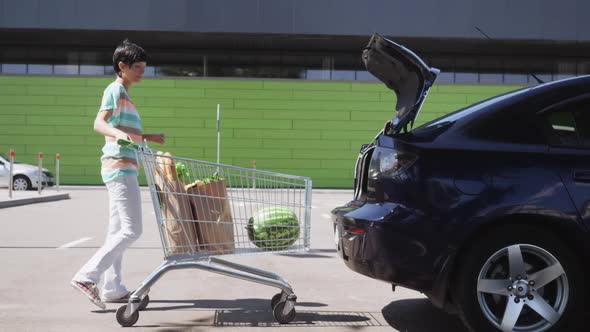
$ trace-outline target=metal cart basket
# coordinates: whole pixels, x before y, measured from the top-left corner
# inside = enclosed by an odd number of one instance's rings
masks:
[[[279,323],[290,323],[297,314],[294,307],[297,297],[286,280],[274,273],[223,260],[220,256],[302,251],[310,248],[310,223],[312,182],[310,178],[175,157],[169,154],[156,153],[147,147],[120,140],[120,145],[129,145],[137,150],[138,159],[144,169],[154,208],[165,260],[133,293],[127,304],[120,307],[116,313],[117,321],[123,326],[132,326],[138,321],[140,311],[148,305],[150,288],[168,271],[183,269],[199,269],[266,285],[278,288],[281,292],[272,297],[271,305],[273,315]]]

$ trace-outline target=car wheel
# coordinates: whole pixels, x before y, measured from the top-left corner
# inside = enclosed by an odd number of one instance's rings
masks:
[[[13,179],[13,190],[19,191],[30,190],[32,189],[32,185],[30,180],[26,176],[22,175],[15,175]]]
[[[582,281],[582,274],[575,255],[561,240],[552,234],[534,227],[520,226],[511,226],[495,230],[478,239],[466,250],[456,274],[452,288],[454,300],[464,323],[472,332],[505,331],[534,332],[559,331],[572,324],[582,306],[582,299],[586,291]]]

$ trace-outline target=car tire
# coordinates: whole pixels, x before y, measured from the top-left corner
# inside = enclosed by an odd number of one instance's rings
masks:
[[[582,301],[587,291],[582,280],[582,273],[576,254],[562,241],[550,232],[534,227],[533,226],[504,226],[489,232],[475,240],[464,252],[453,280],[452,291],[453,300],[457,306],[459,315],[471,332],[509,331],[536,332],[563,331],[574,325],[582,306]]]
[[[13,179],[13,183],[12,184],[13,190],[20,191],[28,190],[32,190],[32,186],[31,182],[29,178],[23,175],[15,175]]]

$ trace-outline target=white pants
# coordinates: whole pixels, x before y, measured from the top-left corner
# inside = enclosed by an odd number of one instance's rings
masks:
[[[122,283],[121,268],[123,253],[142,233],[142,219],[140,191],[137,176],[133,175],[118,176],[112,181],[106,183],[109,195],[110,217],[108,233],[104,244],[84,266],[75,275],[74,280],[82,282],[91,282],[98,284],[103,275],[103,285],[100,295],[103,300],[119,298],[127,294],[128,290]]]

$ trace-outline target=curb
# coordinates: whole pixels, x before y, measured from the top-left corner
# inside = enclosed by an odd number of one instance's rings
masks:
[[[0,209],[5,208],[25,205],[37,203],[49,202],[61,200],[70,199],[69,194],[65,193],[67,194],[62,194],[47,196],[36,197],[23,199],[18,199],[7,201],[0,201]]]

